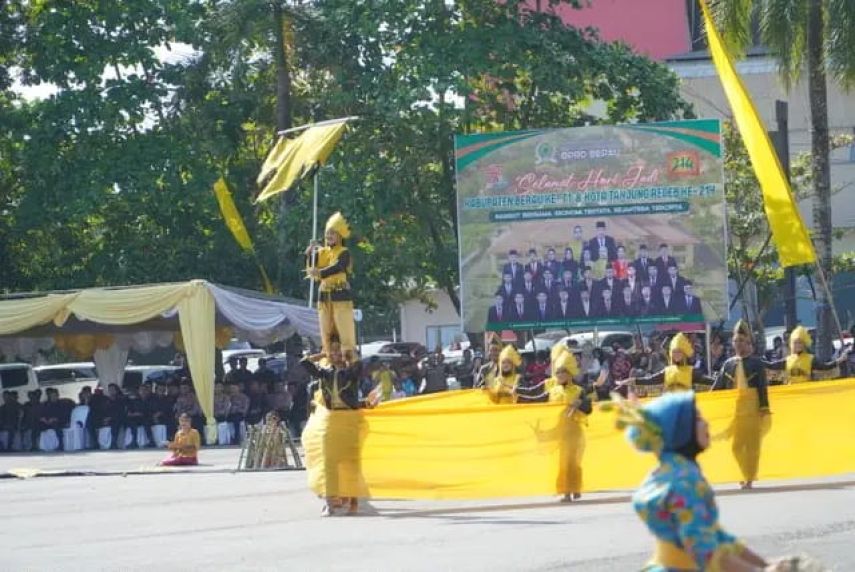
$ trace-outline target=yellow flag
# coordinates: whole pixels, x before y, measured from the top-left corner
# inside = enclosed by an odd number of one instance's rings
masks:
[[[255,257],[255,253],[253,244],[241,216],[234,203],[230,192],[224,178],[221,177],[214,185],[214,190],[222,215],[227,226],[233,235],[237,243],[246,251],[250,253]],[[275,290],[261,262],[256,257],[256,262],[258,266],[265,292],[269,294],[274,294]]]
[[[699,0],[703,11],[710,51],[724,90],[731,107],[735,120],[744,142],[763,193],[764,207],[774,242],[778,250],[781,263],[783,267],[815,263],[816,255],[810,237],[793,198],[789,184],[774,150],[765,127],[755,108],[752,100],[735,69],[732,59],[726,49],[712,19],[705,0]]]
[[[253,251],[253,244],[244,224],[241,216],[234,203],[230,192],[224,179],[221,177],[214,185],[214,191],[218,201],[222,215],[227,226],[240,246],[245,250],[249,251]]]
[[[266,159],[258,180],[259,184],[270,178],[255,202],[264,201],[275,195],[289,190],[316,166],[324,164],[344,132],[346,120],[308,128],[296,138],[291,140],[280,138]]]

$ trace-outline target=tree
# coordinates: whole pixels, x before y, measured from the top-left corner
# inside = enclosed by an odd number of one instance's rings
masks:
[[[827,100],[827,76],[845,86],[851,86],[855,79],[855,3],[847,0],[759,0],[755,2],[740,0],[720,0],[713,5],[714,16],[723,30],[725,40],[738,55],[742,53],[752,42],[752,22],[756,19],[760,24],[761,38],[764,44],[778,60],[781,74],[788,86],[799,77],[806,64],[808,75],[812,130],[811,153],[812,160],[814,240],[821,268],[831,284],[832,262],[832,242],[830,164]],[[817,301],[818,353],[826,358],[831,352],[831,343],[834,327],[826,292],[820,290]]]
[[[781,281],[785,274],[780,266],[774,242],[768,240],[770,232],[764,211],[762,193],[743,142],[738,132],[731,123],[725,122],[723,136],[726,201],[728,205],[727,216],[727,227],[730,239],[727,262],[729,277],[740,284],[746,280],[757,288],[757,328],[762,330],[764,317],[773,305],[781,300]],[[793,192],[798,202],[811,196],[813,184],[812,158],[810,153],[803,153],[794,158],[791,167],[791,176]],[[854,266],[852,253],[840,253],[833,258],[834,271],[851,271]],[[842,135],[831,138],[828,143],[831,149],[838,149],[853,144],[853,136]],[[803,268],[802,273],[809,276],[815,273],[813,268]]]

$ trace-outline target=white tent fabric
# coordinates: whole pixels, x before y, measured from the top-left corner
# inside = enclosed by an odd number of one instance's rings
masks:
[[[218,312],[239,331],[251,336],[263,337],[272,335],[278,330],[278,335],[273,335],[274,339],[281,339],[296,331],[318,338],[320,334],[316,309],[259,298],[252,298],[214,284],[208,284],[208,288],[215,300]]]
[[[128,349],[123,349],[117,342],[107,349],[97,349],[94,354],[94,361],[98,374],[100,386],[105,387],[112,383],[120,384],[128,358]]]

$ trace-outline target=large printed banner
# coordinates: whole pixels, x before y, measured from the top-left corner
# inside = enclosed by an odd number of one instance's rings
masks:
[[[725,237],[725,208],[719,120],[704,119],[664,123],[540,130],[455,136],[463,322],[466,331],[619,325],[645,323],[717,321],[728,318]]]

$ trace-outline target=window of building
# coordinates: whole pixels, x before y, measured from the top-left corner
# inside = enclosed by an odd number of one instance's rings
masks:
[[[687,0],[687,13],[689,29],[691,40],[691,47],[692,51],[706,51],[708,48],[705,30],[704,29],[703,14],[697,0]],[[752,17],[751,21],[752,39],[752,47],[758,47],[762,46],[760,35],[760,26],[759,19],[756,13]]]
[[[454,342],[461,334],[461,328],[459,324],[453,325],[431,326],[426,326],[426,347],[428,351],[434,351],[438,345],[444,348]]]

